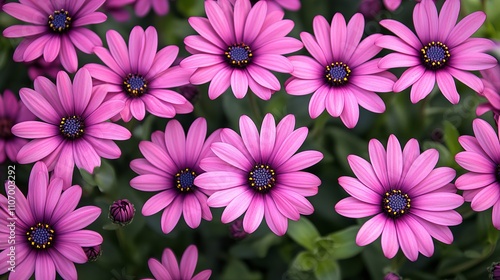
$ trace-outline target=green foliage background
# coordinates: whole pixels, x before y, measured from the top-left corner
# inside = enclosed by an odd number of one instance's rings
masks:
[[[142,140],[150,140],[151,131],[164,130],[168,120],[148,115],[143,122],[134,121],[123,124],[134,133],[130,140],[118,142],[123,154],[119,160],[103,160],[103,165],[92,174],[75,171],[74,183],[83,186],[84,194],[80,205],[98,205],[102,210],[101,217],[90,227],[104,235],[103,255],[95,262],[77,266],[80,279],[137,279],[151,276],[147,264],[149,257],[160,258],[164,247],[172,248],[179,259],[188,244],[196,244],[200,255],[196,271],[212,268],[212,279],[232,280],[285,279],[381,279],[387,271],[396,271],[407,279],[486,279],[486,268],[494,261],[500,261],[500,249],[497,245],[499,232],[491,226],[491,210],[480,213],[473,212],[468,202],[458,209],[464,219],[463,224],[451,228],[456,239],[451,246],[435,241],[435,253],[430,259],[420,255],[416,262],[406,261],[401,252],[391,261],[383,256],[379,240],[363,248],[356,246],[354,239],[357,231],[364,220],[347,219],[334,212],[334,204],[347,195],[339,185],[337,179],[341,175],[354,175],[347,164],[346,155],[355,154],[368,159],[368,141],[373,137],[385,144],[390,134],[395,134],[403,144],[412,137],[418,139],[422,149],[435,148],[440,152],[439,166],[449,166],[457,169],[457,176],[464,172],[454,161],[454,155],[461,150],[456,137],[465,134],[472,135],[472,122],[477,104],[485,101],[462,84],[457,82],[461,99],[458,105],[452,106],[436,88],[432,94],[418,104],[410,104],[409,91],[381,94],[387,107],[383,114],[375,114],[361,109],[359,122],[355,129],[347,129],[341,122],[325,113],[314,121],[308,116],[307,105],[311,96],[289,96],[282,90],[274,94],[270,101],[252,100],[248,97],[238,101],[230,91],[212,102],[207,95],[207,85],[200,86],[193,113],[176,117],[187,128],[197,116],[206,117],[210,132],[222,127],[228,127],[238,130],[239,117],[246,113],[259,125],[265,113],[271,112],[277,120],[290,113],[296,116],[297,126],[308,126],[309,135],[302,149],[315,149],[324,153],[324,160],[307,171],[317,174],[323,181],[318,194],[310,199],[315,208],[314,214],[297,222],[290,222],[287,236],[276,237],[264,223],[255,233],[242,240],[231,239],[228,226],[220,222],[221,209],[213,209],[213,221],[209,222],[203,220],[200,227],[194,230],[189,228],[182,219],[172,233],[165,235],[160,230],[160,213],[150,217],[141,216],[142,205],[153,194],[136,191],[128,183],[136,175],[129,167],[130,160],[142,157],[137,144]],[[188,56],[183,44],[183,37],[195,33],[186,20],[191,16],[204,16],[203,0],[178,0],[171,2],[171,11],[167,16],[159,17],[153,14],[141,19],[132,14],[130,21],[118,24],[110,15],[107,22],[92,27],[104,39],[106,30],[115,29],[126,38],[133,26],[156,26],[160,37],[160,47],[175,44],[181,48],[180,56]],[[302,9],[297,12],[287,12],[285,17],[294,20],[296,26],[290,36],[298,38],[301,31],[312,32],[312,19],[317,15],[324,15],[329,21],[335,12],[341,12],[348,20],[358,9],[360,0],[302,0]],[[28,78],[26,65],[12,62],[12,54],[19,41],[0,37],[0,90],[9,89],[16,93],[23,87],[33,88],[33,82]],[[500,0],[464,0],[462,4],[462,17],[476,10],[484,10],[488,15],[487,21],[476,35],[500,40]],[[415,1],[403,0],[402,6],[392,13],[382,9],[374,19],[366,19],[365,37],[373,33],[387,33],[378,23],[379,19],[392,18],[403,22],[412,28],[411,16]],[[134,203],[137,210],[133,223],[122,228],[113,227],[107,217],[108,208],[112,201],[126,197]],[[25,191],[31,165],[16,165],[17,184]],[[16,20],[0,12],[0,29],[15,24]],[[94,56],[79,53],[79,65],[100,61]],[[4,180],[7,175],[7,162],[1,168],[0,178]],[[491,112],[482,117],[494,125]],[[277,74],[283,85],[288,75]],[[402,70],[394,71],[399,76]],[[307,54],[305,49],[298,53]]]

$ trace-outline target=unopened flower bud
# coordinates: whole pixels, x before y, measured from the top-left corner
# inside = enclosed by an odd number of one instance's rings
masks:
[[[387,273],[384,277],[384,280],[402,280],[402,278],[397,274],[393,272],[391,272]]]
[[[96,260],[102,253],[101,249],[101,245],[96,245],[98,246],[88,247],[83,247],[83,249],[88,259],[88,262],[92,262]]]
[[[492,263],[492,264],[488,269],[489,275],[489,279],[494,280],[500,280],[500,262],[494,262],[496,263]]]
[[[243,222],[241,218],[239,218],[232,222],[230,226],[230,233],[232,238],[237,239],[242,239],[244,238],[249,234],[245,232],[243,226]]]
[[[129,200],[125,199],[115,201],[109,208],[109,213],[108,217],[112,220],[113,223],[118,224],[122,226],[124,226],[132,222],[133,219],[135,214],[135,210],[134,206]]]

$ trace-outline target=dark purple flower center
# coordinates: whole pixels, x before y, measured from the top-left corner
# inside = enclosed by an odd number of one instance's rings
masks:
[[[447,46],[439,41],[434,43],[434,42],[429,43],[421,49],[422,59],[425,67],[432,70],[436,70],[444,67],[449,60],[451,56]]]
[[[178,191],[184,193],[192,191],[196,186],[194,185],[194,181],[197,175],[196,173],[189,168],[184,168],[186,169],[180,170],[177,174],[176,173],[174,178],[175,182],[174,182]]]
[[[68,117],[64,117],[62,118],[59,126],[61,134],[68,139],[76,139],[80,137],[84,134],[84,126],[85,128],[84,121],[78,116],[70,116]]]
[[[326,66],[325,71],[325,78],[327,82],[328,83],[333,86],[338,86],[346,84],[348,82],[348,78],[351,72],[350,68],[344,63],[342,62],[335,62],[328,65]]]
[[[53,245],[53,241],[55,233],[55,231],[47,224],[42,223],[38,223],[34,226],[30,227],[26,234],[28,242],[33,248],[40,249],[46,249]]]
[[[49,18],[48,23],[49,27],[55,32],[61,33],[69,29],[71,21],[71,17],[70,17],[68,12],[63,9],[57,11],[56,12],[55,10],[53,14],[48,17]]]
[[[248,181],[249,185],[256,191],[260,193],[266,193],[270,191],[274,187],[276,183],[276,175],[274,170],[270,166],[262,164],[256,164],[253,169],[249,172]]]
[[[13,135],[11,131],[12,125],[13,127],[13,123],[10,119],[6,118],[0,118],[0,139],[9,139],[13,137]]]
[[[250,51],[250,47],[243,43],[238,43],[240,44],[232,44],[234,45],[228,47],[228,49],[224,54],[226,58],[226,59],[231,66],[241,68],[245,68],[250,62],[253,56],[253,54],[251,50]]]
[[[127,93],[132,97],[139,97],[146,93],[147,89],[147,82],[143,76],[142,75],[134,74],[128,74],[124,81],[124,88]]]
[[[499,163],[496,167],[495,171],[494,175],[495,174],[497,182],[500,182],[500,165]]]
[[[389,217],[393,218],[397,218],[408,212],[410,208],[410,199],[408,195],[404,193],[400,190],[391,190],[393,191],[386,192],[382,201],[383,210]]]

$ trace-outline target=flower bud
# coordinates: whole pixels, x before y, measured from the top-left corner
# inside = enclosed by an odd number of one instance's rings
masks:
[[[492,263],[492,264],[488,269],[489,275],[489,279],[494,280],[500,280],[500,262],[494,262],[496,263]]]
[[[242,239],[244,238],[249,234],[245,232],[243,226],[243,222],[241,218],[239,218],[232,222],[230,226],[230,234],[232,238],[237,239]]]
[[[83,249],[88,259],[88,262],[92,262],[97,260],[96,259],[102,254],[101,248],[101,245],[96,245],[98,246],[88,247],[83,247]]]
[[[384,276],[384,280],[402,280],[402,277],[401,277],[397,274],[393,272],[390,272],[388,273]]]
[[[118,224],[122,226],[124,226],[132,222],[133,219],[135,214],[135,210],[134,206],[129,200],[125,199],[121,199],[114,202],[113,203],[109,208],[109,216],[108,214],[109,219],[111,219],[113,223]]]

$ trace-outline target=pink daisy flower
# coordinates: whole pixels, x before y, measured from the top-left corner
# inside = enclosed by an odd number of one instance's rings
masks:
[[[130,164],[132,170],[140,175],[130,180],[130,185],[137,190],[150,192],[162,191],[149,199],[142,208],[142,215],[150,216],[164,209],[161,219],[161,230],[166,234],[172,231],[177,224],[182,213],[188,226],[196,229],[200,224],[202,218],[209,221],[213,218],[207,203],[207,196],[205,191],[194,184],[194,179],[204,172],[199,166],[200,160],[211,154],[210,145],[213,141],[217,140],[219,132],[215,132],[205,141],[207,126],[205,118],[198,118],[191,126],[186,137],[181,124],[176,120],[169,121],[164,132],[157,131],[152,134],[152,141],[142,141],[138,146],[145,158],[133,160]]]
[[[253,233],[259,226],[264,216],[270,229],[277,235],[286,234],[288,219],[296,221],[300,219],[300,214],[306,215],[313,214],[314,208],[305,197],[316,195],[321,182],[319,178],[313,174],[301,170],[312,166],[320,161],[323,157],[322,153],[315,151],[305,151],[295,154],[307,137],[308,130],[305,126],[294,130],[295,120],[294,115],[287,115],[276,127],[274,117],[270,114],[266,114],[261,127],[260,134],[252,120],[246,115],[242,116],[239,123],[241,136],[231,129],[223,129],[220,134],[221,142],[213,143],[211,148],[217,157],[207,157],[201,161],[201,166],[206,172],[196,177],[194,183],[201,188],[214,193],[208,198],[208,206],[213,207],[225,207],[221,219],[223,223],[230,223],[245,213],[243,220],[243,227],[246,232]]]
[[[135,9],[136,14],[140,17],[143,17],[147,15],[152,8],[156,14],[162,16],[167,14],[169,10],[169,0],[136,0]]]
[[[46,62],[53,62],[58,56],[64,68],[69,72],[76,72],[78,65],[78,60],[75,47],[83,52],[88,54],[92,53],[95,46],[101,46],[102,42],[98,35],[92,31],[84,27],[85,25],[102,23],[107,19],[106,15],[96,11],[106,0],[91,0],[71,1],[63,0],[41,1],[27,0],[20,3],[8,3],[3,6],[3,10],[8,14],[20,20],[28,23],[28,25],[14,25],[7,28],[2,32],[4,36],[10,38],[24,38],[17,48],[14,54],[14,61],[19,62],[23,61],[28,62],[42,56]]]
[[[294,23],[290,20],[283,20],[283,11],[268,12],[268,1],[260,1],[252,7],[249,0],[236,0],[234,7],[226,0],[218,1],[205,1],[205,9],[208,19],[199,17],[191,17],[188,23],[201,35],[192,35],[185,38],[186,49],[192,54],[181,62],[181,67],[197,69],[190,78],[191,83],[197,85],[210,82],[208,93],[211,100],[217,98],[231,86],[234,95],[240,99],[245,96],[249,88],[261,99],[268,100],[274,92],[280,90],[281,86],[279,81],[269,70],[285,73],[292,73],[293,67],[291,63],[283,54],[291,53],[302,48],[302,43],[297,39],[285,36],[293,29]]]
[[[414,139],[409,140],[402,151],[399,141],[393,134],[389,138],[386,151],[378,140],[372,139],[369,143],[369,152],[371,163],[355,155],[348,156],[348,162],[357,178],[343,176],[339,178],[339,183],[351,197],[344,198],[335,205],[335,210],[341,215],[352,218],[363,218],[373,216],[360,229],[356,238],[357,245],[364,246],[374,241],[381,235],[381,242],[384,255],[388,258],[394,258],[400,246],[406,258],[414,262],[417,258],[420,251],[424,256],[430,257],[435,252],[432,237],[446,244],[451,244],[454,239],[448,226],[458,225],[463,221],[459,213],[453,210],[463,204],[463,198],[455,193],[456,189],[450,182],[455,178],[455,171],[448,167],[435,167],[439,157],[438,151],[434,149],[429,149],[420,154],[418,142]]]
[[[476,109],[477,117],[489,111],[492,111],[495,120],[498,124],[498,119],[500,115],[500,65],[497,64],[494,68],[489,69],[480,71],[482,77],[482,81],[484,85],[484,91],[480,95],[485,97],[487,100],[487,102],[480,104]]]
[[[123,22],[127,21],[130,17],[129,13],[126,9],[125,6],[130,5],[136,2],[136,0],[107,0],[103,5],[102,7],[104,11],[111,14],[116,21]]]
[[[416,103],[426,97],[433,89],[436,82],[443,95],[453,104],[457,104],[460,98],[453,77],[480,94],[484,87],[480,79],[467,71],[482,70],[494,67],[498,63],[494,57],[484,52],[493,47],[494,43],[490,40],[482,38],[469,38],[482,24],[487,16],[481,11],[470,14],[455,25],[460,11],[460,0],[449,0],[444,3],[440,12],[439,16],[434,2],[430,0],[425,0],[417,4],[413,12],[413,20],[417,36],[403,24],[394,20],[382,20],[380,24],[398,36],[381,36],[375,43],[378,46],[396,51],[381,59],[378,66],[385,69],[401,67],[409,67],[394,85],[393,90],[398,93],[411,86],[410,98],[412,103]]]
[[[500,180],[500,145],[498,135],[490,125],[485,121],[481,119],[475,119],[473,122],[473,129],[475,137],[471,136],[460,136],[459,141],[465,151],[458,153],[455,157],[456,162],[463,168],[469,171],[457,178],[455,183],[457,188],[464,191],[463,194],[465,201],[471,202],[471,208],[475,211],[479,212],[484,211],[493,206],[492,219],[493,225],[500,230]]]
[[[55,176],[63,178],[66,187],[71,184],[74,165],[87,171],[93,173],[94,168],[101,165],[101,157],[112,159],[120,158],[121,153],[120,149],[112,140],[125,140],[131,138],[131,133],[121,126],[106,121],[112,116],[117,114],[124,107],[124,102],[120,100],[111,100],[103,102],[106,95],[106,89],[102,87],[92,87],[92,79],[87,70],[81,69],[76,73],[73,84],[67,73],[60,71],[57,76],[57,81],[56,85],[46,78],[41,76],[35,79],[34,90],[26,88],[20,89],[20,96],[25,106],[42,121],[26,121],[16,124],[12,129],[13,134],[22,138],[34,139],[22,147],[17,156],[18,163],[25,164],[43,160],[50,171],[54,170]]]
[[[267,1],[268,3],[268,9],[271,11],[286,9],[286,10],[297,11],[301,8],[301,5],[300,0],[260,0],[261,1]],[[228,0],[233,4],[235,4],[236,0]],[[258,2],[259,0],[251,0],[252,3]]]
[[[313,22],[314,36],[306,32],[300,34],[303,43],[313,58],[301,55],[289,57],[294,67],[291,78],[286,82],[286,92],[292,95],[305,95],[313,92],[309,105],[309,113],[312,118],[316,118],[326,109],[331,116],[340,118],[348,128],[353,128],[357,124],[359,117],[359,105],[373,112],[380,113],[385,111],[385,105],[383,101],[375,92],[390,92],[396,79],[394,75],[377,67],[378,59],[372,59],[376,54],[380,52],[382,48],[375,46],[374,41],[382,35],[373,34],[360,42],[364,29],[364,19],[361,13],[356,13],[347,25],[341,13],[337,13],[333,16],[331,27],[323,16],[316,16]]]
[[[387,10],[391,11],[395,11],[401,4],[402,1],[400,0],[383,0],[383,3]]]
[[[183,253],[179,267],[177,260],[172,250],[167,247],[163,252],[161,262],[153,258],[149,259],[148,264],[151,272],[155,278],[154,279],[163,280],[175,280],[179,279],[186,280],[207,280],[210,278],[212,271],[208,269],[200,272],[193,277],[193,276],[198,258],[198,251],[196,245],[190,245]],[[147,278],[143,280],[153,279]]]
[[[15,222],[13,229],[15,233],[15,264],[14,271],[9,274],[9,279],[29,279],[34,273],[35,279],[56,279],[56,271],[63,279],[77,279],[77,273],[74,263],[85,264],[88,259],[82,247],[96,246],[102,243],[103,239],[100,234],[94,231],[84,229],[98,218],[101,212],[100,208],[93,206],[86,206],[76,209],[82,194],[82,188],[77,185],[71,186],[65,185],[61,179],[56,177],[50,179],[46,165],[42,162],[36,162],[30,174],[27,197],[14,185],[6,181],[5,190],[9,197],[14,197],[16,202],[14,211],[5,196],[0,195],[0,218],[5,226]],[[0,274],[7,273],[10,267],[9,256],[11,245],[6,242],[12,239],[7,229],[0,231],[0,238],[5,241],[0,244]]]
[[[14,94],[9,90],[5,90],[2,97],[0,94],[0,164],[5,162],[6,158],[15,163],[17,155],[22,146],[23,146],[29,142],[27,140],[17,137],[13,134],[11,130],[14,125],[21,122],[35,120],[35,116],[26,108],[22,102],[18,101]]]
[[[109,50],[102,47],[96,47],[94,50],[97,56],[103,61],[106,66],[91,63],[84,66],[95,80],[107,86],[108,97],[124,101],[125,106],[119,115],[126,123],[133,118],[141,121],[145,116],[146,110],[157,117],[172,118],[178,113],[189,113],[193,111],[193,106],[180,94],[167,88],[188,84],[190,72],[177,66],[170,67],[178,55],[178,46],[166,46],[157,53],[158,41],[158,35],[155,27],[149,27],[144,31],[139,25],[131,30],[128,47],[123,39],[117,31],[111,30],[106,33]]]

